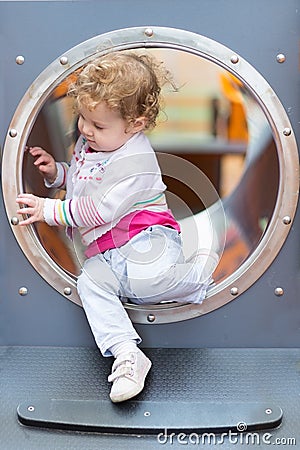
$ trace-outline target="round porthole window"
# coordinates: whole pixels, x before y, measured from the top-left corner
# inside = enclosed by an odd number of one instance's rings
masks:
[[[49,196],[26,151],[25,146],[38,145],[44,147],[59,161],[70,159],[76,138],[76,120],[73,115],[72,100],[66,95],[68,83],[85,64],[106,52],[132,50],[154,53],[173,74],[177,90],[164,90],[164,109],[157,128],[148,136],[157,154],[168,189],[168,200],[174,214],[181,224],[187,258],[203,240],[222,255],[214,276],[215,283],[202,305],[168,303],[146,306],[126,304],[127,311],[135,323],[166,323],[189,319],[208,313],[235,299],[255,282],[265,271],[275,258],[286,238],[293,220],[298,198],[298,152],[289,120],[279,100],[265,79],[239,55],[217,42],[197,34],[177,29],[156,27],[150,28],[139,27],[115,31],[95,37],[78,45],[59,57],[42,72],[25,94],[16,111],[9,127],[3,153],[3,192],[6,211],[17,240],[31,264],[50,285],[71,301],[81,304],[76,289],[76,280],[81,268],[83,253],[80,242],[68,240],[63,229],[42,223],[24,228],[18,227],[16,196],[22,192],[31,192],[40,196]],[[58,191],[51,191],[52,196],[64,195]]]

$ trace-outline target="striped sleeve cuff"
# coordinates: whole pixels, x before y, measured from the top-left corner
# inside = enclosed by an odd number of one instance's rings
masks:
[[[91,197],[87,196],[88,197],[82,197],[78,199],[67,199],[65,200],[45,198],[44,215],[45,221],[50,225],[60,225],[70,227],[92,227],[104,224],[105,222],[97,210]]]
[[[45,178],[45,186],[48,188],[64,188],[66,183],[66,179],[67,173],[69,167],[67,163],[63,162],[56,162],[57,172],[57,176],[54,182],[50,184]]]
[[[59,225],[73,227],[78,227],[79,225],[75,220],[72,210],[72,200],[68,200],[52,199],[46,198],[44,206],[44,217],[47,224],[52,226]]]

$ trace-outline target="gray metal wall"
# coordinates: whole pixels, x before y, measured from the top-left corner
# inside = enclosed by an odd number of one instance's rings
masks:
[[[300,87],[299,66],[300,0],[192,0],[102,0],[98,1],[0,2],[0,131],[1,148],[13,113],[28,87],[44,68],[62,53],[84,40],[107,31],[134,26],[155,25],[185,29],[211,38],[224,44],[247,60],[263,75],[273,88],[287,111],[299,142],[300,105],[299,101]],[[300,346],[300,320],[299,305],[300,279],[299,224],[300,218],[298,213],[288,238],[275,261],[262,277],[247,291],[229,304],[203,317],[174,324],[137,326],[144,339],[143,346],[150,347],[261,347]],[[93,346],[94,342],[82,309],[63,298],[38,275],[26,259],[14,238],[7,220],[3,204],[1,199],[0,232],[0,345],[26,345]],[[277,53],[286,54],[286,62],[280,65],[276,60]],[[274,295],[274,289],[279,286],[284,288],[284,294],[281,298]],[[14,61],[17,55],[25,56],[25,63],[20,66]],[[21,297],[17,291],[23,286],[28,287],[28,295]]]

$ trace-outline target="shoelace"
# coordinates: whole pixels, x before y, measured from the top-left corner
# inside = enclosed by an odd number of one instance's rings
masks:
[[[128,355],[127,357],[121,360],[120,361],[116,360],[113,366],[113,372],[112,374],[108,376],[108,381],[111,382],[115,381],[118,378],[128,375],[132,377],[134,374],[133,366],[134,360],[132,356]]]

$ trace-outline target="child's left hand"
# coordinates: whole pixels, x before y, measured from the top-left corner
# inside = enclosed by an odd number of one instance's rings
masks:
[[[43,212],[44,208],[45,199],[36,196],[32,194],[23,193],[18,195],[16,201],[19,205],[23,205],[26,207],[20,208],[17,212],[17,214],[27,214],[31,216],[26,219],[19,222],[19,225],[23,226],[31,224],[35,222],[41,221],[45,221]]]

